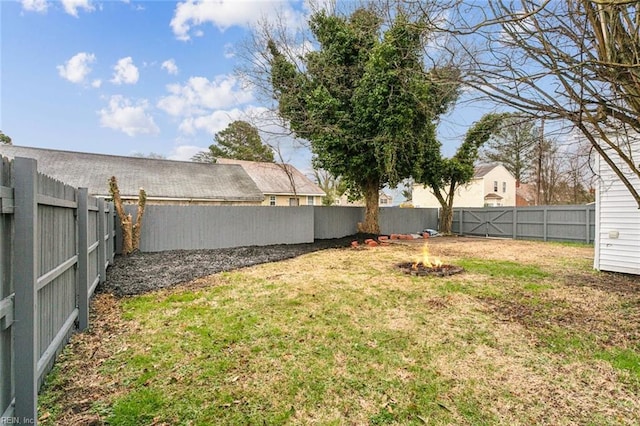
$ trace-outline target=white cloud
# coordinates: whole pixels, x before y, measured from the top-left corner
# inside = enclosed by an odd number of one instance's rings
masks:
[[[175,148],[167,158],[171,160],[184,161],[190,161],[193,156],[200,152],[204,151],[208,151],[208,147],[202,147],[190,145],[183,145]]]
[[[150,104],[145,100],[141,100],[135,104],[130,100],[120,95],[115,95],[110,98],[108,107],[102,109],[98,111],[101,126],[121,131],[130,136],[134,136],[138,134],[158,134],[160,130],[154,121],[152,116],[147,113]]]
[[[33,12],[46,13],[48,8],[49,4],[46,0],[22,0],[21,2],[23,10]]]
[[[91,67],[89,65],[96,61],[95,55],[84,52],[80,52],[72,57],[63,65],[58,65],[57,68],[60,76],[73,83],[80,84],[84,83],[86,78],[91,71]]]
[[[102,80],[100,79],[94,79],[91,84],[92,87],[96,88],[100,88],[102,84]]]
[[[61,0],[65,11],[69,14],[75,17],[78,17],[78,9],[83,9],[88,12],[95,10],[94,6],[91,4],[90,0]]]
[[[304,20],[302,14],[295,11],[287,2],[281,2],[246,0],[219,0],[215,1],[197,0],[187,0],[177,4],[170,25],[176,37],[181,40],[189,40],[192,35],[202,35],[197,33],[190,34],[194,27],[209,23],[217,27],[221,32],[232,26],[248,27],[258,22],[262,17],[275,19],[277,14],[283,17],[287,26],[297,25]]]
[[[174,58],[167,60],[162,63],[161,68],[166,70],[169,74],[173,75],[177,75],[178,73],[178,68],[176,64]]]
[[[191,77],[184,85],[174,84],[166,86],[170,95],[160,99],[157,106],[172,116],[187,116],[208,114],[211,110],[226,108],[230,106],[247,103],[253,100],[252,91],[247,88],[243,88],[237,78],[225,75],[216,77],[212,82],[204,77]]]
[[[139,78],[139,73],[138,68],[134,65],[131,57],[126,57],[120,59],[114,67],[114,76],[110,81],[115,84],[119,85],[124,83],[127,84],[136,84]]]
[[[223,130],[232,122],[238,120],[243,120],[253,122],[255,117],[262,115],[267,111],[265,107],[256,107],[250,105],[243,109],[234,108],[230,110],[215,110],[209,114],[184,118],[179,126],[179,130],[185,134],[192,135],[199,131],[203,131],[213,135]]]
[[[183,133],[191,135],[196,133],[196,131],[204,131],[212,135],[213,135],[225,129],[231,122],[239,119],[242,115],[242,111],[236,108],[229,111],[219,110],[215,111],[211,114],[194,117],[188,117],[181,122],[179,129]]]
[[[233,44],[232,43],[228,43],[224,45],[224,57],[229,59],[235,57],[235,49]]]

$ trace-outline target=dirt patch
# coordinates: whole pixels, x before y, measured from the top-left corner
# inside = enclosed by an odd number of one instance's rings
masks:
[[[452,236],[448,237],[436,237],[405,241],[393,241],[397,244],[403,244],[413,247],[428,243],[432,256],[465,256],[477,258],[495,259],[505,261],[519,261],[527,263],[554,263],[554,257],[570,258],[593,259],[593,248],[588,246],[568,246],[559,244],[547,243],[543,244],[539,241],[518,240],[459,236]],[[544,252],[539,251],[544,248]]]
[[[635,347],[640,346],[640,332],[637,325],[640,320],[640,298],[636,297],[622,302],[618,299],[609,297],[603,293],[585,294],[581,301],[570,301],[561,294],[555,295],[554,299],[544,304],[539,303],[533,296],[524,294],[514,294],[510,300],[491,298],[481,298],[491,312],[501,321],[518,323],[530,330],[542,330],[563,329],[598,336],[599,343],[606,346]],[[626,305],[626,309],[620,309],[621,304]]]
[[[303,244],[286,244],[266,246],[254,246],[208,250],[179,250],[150,253],[137,252],[127,256],[117,256],[113,265],[108,268],[106,281],[98,287],[98,292],[111,293],[119,297],[140,294],[171,287],[213,274],[247,267],[259,264],[274,262],[292,258],[308,253],[326,249],[348,247],[352,241],[363,242],[373,236],[365,234],[359,234],[337,239],[317,240],[313,243]]]
[[[614,293],[623,296],[640,296],[640,280],[638,276],[611,272],[587,272],[583,273],[564,273],[565,285],[575,287],[587,287],[604,291],[608,293]]]
[[[132,331],[122,325],[121,316],[122,312],[117,300],[113,295],[107,294],[95,295],[91,302],[90,319],[91,328],[86,332],[74,334],[65,349],[55,363],[65,371],[53,383],[45,385],[45,388],[51,386],[64,402],[63,411],[56,420],[58,424],[65,424],[100,425],[104,424],[100,416],[92,408],[94,402],[107,399],[119,387],[116,382],[105,383],[100,371],[100,366],[121,349],[117,348],[120,336]],[[40,422],[47,425],[50,412],[40,413]]]

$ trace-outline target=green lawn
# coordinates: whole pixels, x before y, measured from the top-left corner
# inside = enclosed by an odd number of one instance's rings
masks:
[[[557,424],[640,424],[640,279],[591,271],[591,246],[565,246],[536,242],[444,239],[431,241],[431,253],[466,269],[463,274],[442,278],[410,277],[394,266],[419,254],[421,246],[399,245],[369,249],[328,250],[289,260],[211,276],[173,290],[120,300],[103,294],[95,299],[92,331],[75,337],[58,362],[39,399],[42,424],[106,423],[112,425],[314,424],[331,425],[353,424],[506,425]]]

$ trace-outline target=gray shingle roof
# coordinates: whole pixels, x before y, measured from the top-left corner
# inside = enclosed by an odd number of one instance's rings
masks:
[[[475,167],[474,172],[474,178],[479,178],[483,177],[496,167],[499,165],[497,164],[488,164],[484,165],[480,165]]]
[[[230,164],[212,164],[96,154],[4,145],[0,145],[0,155],[11,158],[20,157],[35,158],[38,163],[38,170],[42,173],[75,187],[87,187],[90,195],[109,196],[108,179],[112,176],[116,176],[121,194],[124,198],[129,197],[137,197],[140,187],[144,188],[149,198],[192,199],[233,202],[262,202],[264,195],[241,166]]]
[[[293,166],[274,163],[249,161],[221,158],[217,158],[217,164],[234,164],[241,165],[264,194],[293,194],[294,192],[288,176],[284,169],[285,166],[293,178],[295,186],[295,194],[303,196],[326,196],[324,191]]]

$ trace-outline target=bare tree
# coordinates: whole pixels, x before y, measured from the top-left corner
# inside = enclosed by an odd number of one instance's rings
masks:
[[[329,206],[334,205],[339,198],[346,192],[347,188],[343,181],[338,177],[333,176],[330,172],[322,169],[314,169],[313,177],[316,183],[326,194],[322,201],[323,205]]]
[[[616,174],[640,206],[640,190],[634,187],[620,165],[640,178],[640,167],[633,157],[632,142],[640,132],[640,9],[638,0],[531,0],[474,2],[465,0],[440,1],[443,12],[432,23],[441,29],[441,51],[457,56],[465,62],[464,82],[482,98],[502,104],[538,119],[563,120],[572,124]],[[413,8],[420,9],[422,2],[411,2]],[[425,20],[434,15],[425,13]]]
[[[535,185],[537,192],[537,205],[546,205],[557,204],[558,198],[558,191],[561,184],[563,175],[562,170],[562,162],[560,158],[557,141],[543,138],[534,150],[534,154],[536,157],[536,168],[537,180]]]
[[[504,166],[515,178],[519,182],[526,182],[533,177],[535,173],[532,152],[536,147],[539,136],[539,129],[534,121],[529,118],[516,115],[511,115],[505,119],[501,128],[495,136],[487,142],[487,144],[481,149],[480,156],[480,160],[484,163],[498,163]]]
[[[142,223],[145,209],[147,196],[144,189],[140,187],[137,208],[136,220],[134,222],[131,214],[126,213],[123,202],[120,195],[120,191],[118,186],[116,177],[112,176],[109,180],[109,188],[116,210],[121,222],[123,240],[122,245],[122,251],[124,255],[128,255],[134,251],[139,249]]]

